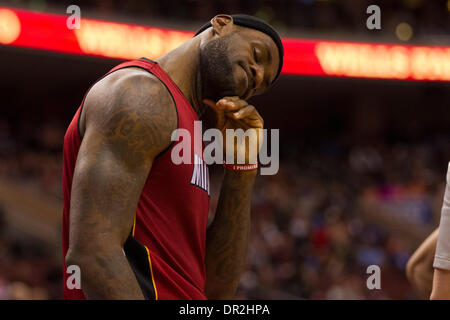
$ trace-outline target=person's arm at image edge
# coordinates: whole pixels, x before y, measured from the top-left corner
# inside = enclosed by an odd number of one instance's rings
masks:
[[[438,235],[438,228],[434,232],[429,235],[414,253],[409,260],[406,267],[406,274],[408,279],[412,286],[422,298],[427,299],[430,297],[432,286],[434,269],[433,264]]]
[[[433,287],[432,292],[430,298],[432,300],[450,300],[450,270],[441,269],[439,268],[435,268],[433,280]]]
[[[176,111],[170,96],[160,82],[146,74],[138,73],[121,81],[110,95],[92,93],[90,101],[86,100],[86,128],[78,156],[73,179],[71,199],[70,230],[69,249],[65,258],[67,265],[79,265],[81,272],[81,287],[87,299],[144,299],[143,294],[122,249],[132,227],[139,198],[152,164],[153,158],[170,144],[171,131],[176,128]],[[109,103],[102,105],[106,96]]]
[[[449,229],[449,207],[448,205],[449,185],[447,181],[447,188],[444,200],[443,208],[441,214],[441,220],[439,229],[440,231],[437,240],[436,251],[433,264],[434,270],[434,274],[432,282],[432,289],[430,297],[431,300],[450,300],[450,259],[449,255],[450,251],[450,240],[447,232]]]
[[[449,162],[446,177],[446,184],[439,226],[439,231],[433,265],[434,269],[433,286],[430,299],[435,300],[450,299],[450,221],[450,164]]]

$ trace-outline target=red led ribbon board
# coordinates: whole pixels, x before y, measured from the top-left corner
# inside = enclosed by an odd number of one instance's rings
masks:
[[[122,59],[133,59],[141,57],[155,59],[191,38],[194,34],[193,32],[81,18],[80,28],[71,30],[67,26],[68,15],[59,15],[0,7],[0,45],[13,46],[75,54]],[[322,76],[431,81],[450,81],[450,47],[438,46],[421,46],[352,42],[283,38],[285,53],[282,74]]]

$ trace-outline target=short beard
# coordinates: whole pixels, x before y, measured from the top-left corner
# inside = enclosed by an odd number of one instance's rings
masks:
[[[228,51],[228,44],[231,34],[209,41],[200,51],[200,70],[202,93],[202,98],[208,98],[217,101],[225,96],[231,96],[236,95],[236,84],[233,75],[233,67],[227,55]]]

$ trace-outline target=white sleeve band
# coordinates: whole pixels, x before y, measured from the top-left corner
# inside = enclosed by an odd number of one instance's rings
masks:
[[[436,251],[433,266],[435,268],[450,270],[450,162],[449,165],[446,177],[446,185],[440,221]]]

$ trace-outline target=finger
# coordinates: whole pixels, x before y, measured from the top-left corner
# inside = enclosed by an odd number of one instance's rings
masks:
[[[244,123],[246,127],[251,128],[255,128],[263,129],[264,127],[264,122],[262,118],[261,117],[257,118],[253,118],[251,115],[250,117],[248,117],[237,121],[240,121]]]
[[[255,107],[251,105],[248,105],[232,113],[232,117],[235,119],[242,119],[247,117],[255,113],[256,112],[256,108]]]
[[[226,96],[221,99],[223,99],[227,100],[234,101],[240,100],[240,97],[238,96]]]
[[[222,128],[225,122],[225,116],[224,111],[220,109],[214,101],[210,99],[203,99],[203,103],[204,103],[212,109],[213,109],[214,112],[216,116],[216,127],[218,128]]]
[[[253,110],[252,111],[250,107],[248,110],[245,110],[246,115],[238,116],[234,116],[236,115],[232,114],[232,118],[234,121],[238,121],[241,123],[245,124],[246,127],[257,128],[261,128],[261,130],[264,126],[264,121],[263,119],[257,111],[256,109]],[[227,113],[226,116],[228,116]]]
[[[220,99],[217,104],[219,107],[220,108],[226,112],[229,112],[238,110],[248,105],[248,103],[244,100],[228,101],[230,100]]]

